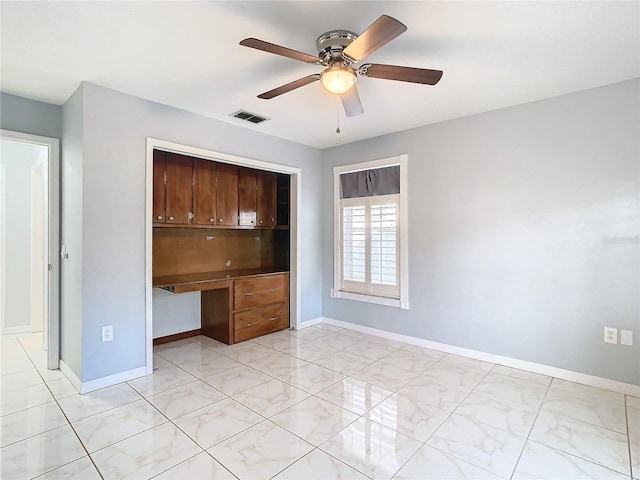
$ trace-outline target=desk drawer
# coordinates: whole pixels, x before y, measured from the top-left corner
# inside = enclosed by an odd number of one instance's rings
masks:
[[[287,294],[288,290],[286,283],[287,275],[270,275],[266,276],[250,278],[245,278],[234,281],[234,310],[249,308],[279,302],[288,302]]]
[[[234,314],[235,342],[239,342],[277,331],[287,328],[289,324],[288,313],[288,306],[282,302],[278,304],[255,308]]]

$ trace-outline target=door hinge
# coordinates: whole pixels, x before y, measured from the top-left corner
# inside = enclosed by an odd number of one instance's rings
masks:
[[[53,269],[52,264],[48,264],[48,270],[51,271]]]

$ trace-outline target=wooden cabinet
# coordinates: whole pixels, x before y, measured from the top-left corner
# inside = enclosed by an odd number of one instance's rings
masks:
[[[216,209],[217,225],[228,226],[238,226],[238,167],[228,164],[218,163],[217,168],[216,189],[215,193]]]
[[[172,224],[181,224],[185,225],[191,223],[193,199],[193,159],[185,156],[170,153],[166,153],[165,166],[165,214],[166,218],[165,223]]]
[[[279,174],[166,152],[155,150],[153,160],[153,222],[156,226],[167,225],[198,227],[211,227],[274,228],[288,225],[289,200],[288,195],[288,175]],[[286,183],[286,190],[280,185]]]
[[[153,223],[165,223],[165,153],[154,149],[153,158]]]
[[[283,273],[242,278],[233,281],[233,309],[232,317],[230,321],[234,331],[234,343],[243,341],[287,328],[289,324],[289,273]]]
[[[217,168],[216,163],[209,161],[194,161],[194,168],[193,192],[194,214],[193,223],[197,225],[213,225],[217,223],[216,212],[216,198],[215,193]]]
[[[201,317],[202,333],[207,336],[230,345],[263,335],[285,329],[289,327],[289,273],[275,273],[271,274],[248,276],[231,280],[229,288],[218,288],[207,290],[201,289]]]
[[[238,225],[243,226],[256,226],[257,192],[257,178],[256,171],[248,168],[238,168]]]
[[[288,226],[290,213],[289,209],[290,201],[290,176],[283,174],[277,174],[276,207],[276,226]]]
[[[258,307],[250,310],[234,314],[234,341],[237,343],[281,330],[289,327],[288,312],[287,304],[281,303],[271,305]]]
[[[276,225],[276,181],[277,177],[275,173],[264,171],[257,172],[257,197],[256,208],[257,226],[266,227],[272,227]]]
[[[286,301],[288,288],[285,282],[284,275],[272,275],[270,276],[262,276],[250,277],[238,280],[234,282],[234,309],[239,310],[272,303],[282,302]]]

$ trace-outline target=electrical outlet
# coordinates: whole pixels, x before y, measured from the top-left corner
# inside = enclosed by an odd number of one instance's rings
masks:
[[[616,328],[606,327],[604,327],[604,342],[606,343],[617,344],[618,342],[618,332]]]
[[[621,330],[620,333],[620,343],[623,345],[629,346],[633,346],[633,331],[627,330]]]
[[[113,340],[113,326],[106,326],[102,327],[102,342],[109,342]]]

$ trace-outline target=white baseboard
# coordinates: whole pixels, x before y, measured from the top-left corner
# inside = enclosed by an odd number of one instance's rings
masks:
[[[67,364],[61,359],[59,361],[59,368],[78,392],[82,391],[81,390],[82,382],[75,374]]]
[[[63,360],[60,360],[60,369],[80,394],[87,393],[141,377],[147,374],[145,366],[111,375],[86,382],[81,382],[81,381]]]
[[[310,319],[299,323],[299,330],[322,323],[324,319],[324,317],[315,317],[317,318]]]
[[[82,394],[131,380],[147,375],[147,371],[146,366],[141,367],[122,372],[82,383],[82,387],[80,393]]]
[[[464,348],[405,335],[398,334],[325,317],[318,317],[314,324],[323,323],[375,336],[448,353],[493,363],[574,382],[635,396],[640,396],[640,386],[617,381],[536,363]]]
[[[29,333],[31,332],[30,325],[24,325],[26,326],[4,327],[2,330],[2,335],[8,335],[24,333]]]

